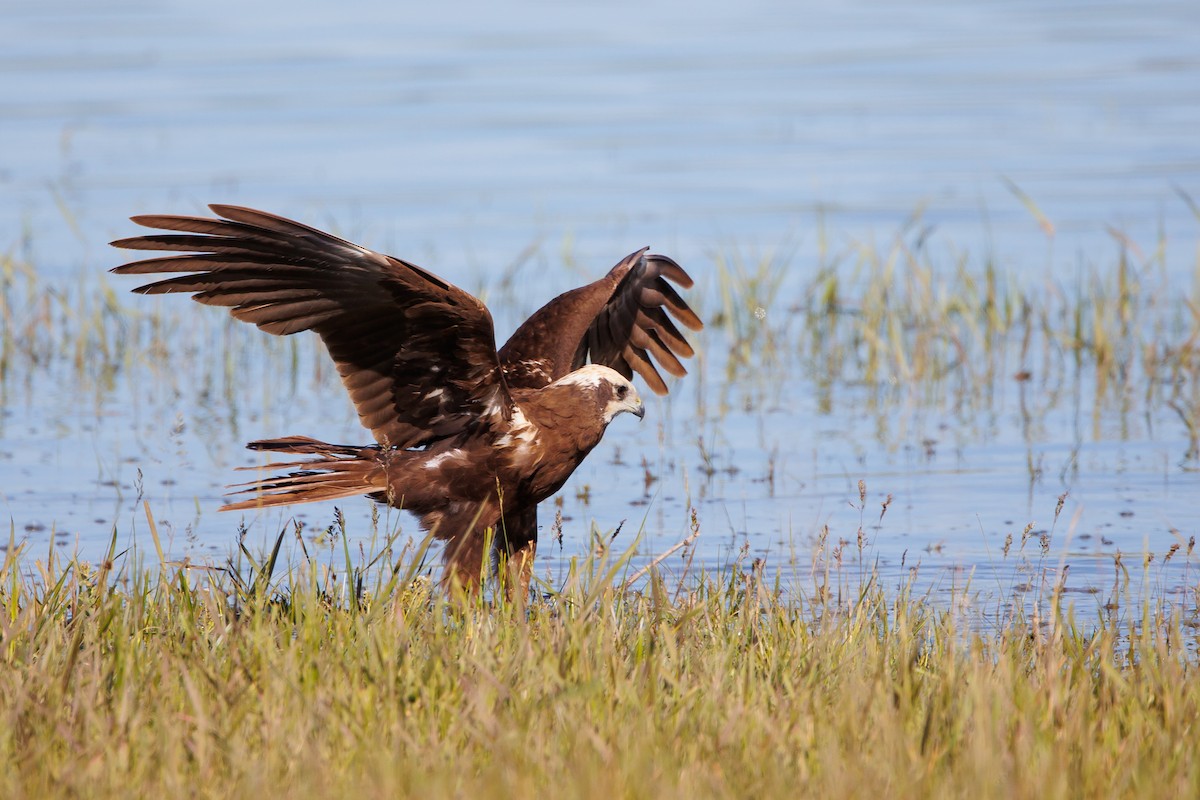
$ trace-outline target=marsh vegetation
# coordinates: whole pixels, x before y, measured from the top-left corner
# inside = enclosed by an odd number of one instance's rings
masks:
[[[882,249],[856,242],[819,248],[815,268],[794,269],[794,256],[719,256],[699,292],[710,327],[699,343],[697,370],[653,409],[654,429],[620,431],[545,510],[536,599],[524,615],[489,593],[464,608],[431,585],[435,559],[405,516],[362,503],[238,518],[213,513],[244,439],[297,426],[331,438],[362,437],[323,352],[303,338],[277,340],[177,301],[141,302],[102,274],[49,282],[11,256],[0,267],[2,437],[11,520],[0,589],[0,740],[4,796],[238,795],[290,786],[295,796],[555,791],[566,796],[845,794],[1134,795],[1149,787],[1190,795],[1200,781],[1188,739],[1200,712],[1195,673],[1200,636],[1200,556],[1195,553],[1196,420],[1200,411],[1200,301],[1163,269],[1164,242],[1148,248],[1116,235],[1110,260],[1029,281],[973,256],[937,248],[911,224]],[[527,312],[512,274],[479,286],[504,323]],[[1109,480],[1124,488],[1120,504],[1103,506]]]
[[[748,551],[775,570],[806,559],[818,540],[869,545],[859,554],[897,584],[919,563],[934,581],[954,570],[979,568],[1004,590],[1029,583],[1002,562],[1032,538],[1039,543],[1036,562],[1071,567],[1074,590],[1095,590],[1123,560],[1157,557],[1171,592],[1187,588],[1186,558],[1164,556],[1187,548],[1200,520],[1189,498],[1195,486],[1200,408],[1199,291],[1167,269],[1167,242],[1142,245],[1114,231],[1112,251],[1100,261],[1063,268],[1048,248],[1045,274],[1035,278],[1001,268],[994,259],[957,251],[928,232],[916,215],[881,247],[837,236],[819,225],[810,264],[789,251],[750,258],[733,251],[717,255],[695,292],[710,326],[698,343],[697,366],[668,401],[652,405],[646,426],[617,426],[543,518],[546,533],[557,509],[566,545],[548,562],[553,576],[599,530],[641,531],[643,559],[687,536],[692,507],[710,524],[697,558],[712,570]],[[94,557],[116,529],[127,543],[141,521],[140,500],[150,499],[163,523],[167,551],[174,557],[222,555],[232,546],[238,521],[213,514],[232,465],[255,464],[240,448],[245,439],[303,431],[333,441],[358,441],[363,436],[321,347],[306,337],[274,339],[174,298],[155,301],[125,295],[118,280],[92,273],[70,281],[45,281],[29,263],[8,256],[0,266],[0,395],[5,401],[1,455],[16,471],[7,492],[18,536]],[[571,283],[573,270],[534,248],[526,264],[466,281],[496,309],[501,331],[543,300],[522,290],[522,270],[544,273],[548,285]],[[247,517],[252,542],[263,546],[293,516],[319,539],[335,520],[331,508],[298,507],[293,514]],[[369,502],[342,506],[360,545],[376,528]],[[393,512],[381,524],[393,533],[406,523]],[[889,496],[895,499],[888,515],[876,513]]]

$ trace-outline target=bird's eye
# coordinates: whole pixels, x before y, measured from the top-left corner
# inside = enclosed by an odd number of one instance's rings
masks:
[[[617,396],[619,399],[623,399],[627,396],[629,387],[626,385],[621,385],[617,387]]]

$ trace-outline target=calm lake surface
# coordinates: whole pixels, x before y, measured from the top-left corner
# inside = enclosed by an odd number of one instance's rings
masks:
[[[624,254],[647,244],[678,259],[698,281],[688,298],[710,319],[721,310],[719,261],[778,259],[771,291],[754,295],[762,325],[784,325],[827,255],[917,240],[945,266],[992,263],[1007,282],[1028,288],[1100,280],[1117,268],[1122,238],[1135,268],[1154,273],[1167,298],[1197,291],[1200,220],[1188,200],[1200,197],[1200,10],[1196,2],[1058,2],[743,4],[610,3],[601,9],[466,2],[442,9],[358,0],[336,4],[133,2],[6,2],[0,30],[0,250],[30,268],[41,290],[102,302],[108,286],[127,315],[159,314],[173,360],[168,368],[143,353],[98,376],[70,352],[12,362],[0,384],[0,507],[35,554],[52,549],[98,559],[112,536],[151,552],[140,499],[148,499],[176,557],[219,559],[235,547],[238,518],[215,513],[234,467],[256,463],[240,447],[248,439],[297,433],[350,442],[367,440],[317,347],[230,328],[221,314],[172,297],[158,302],[125,295],[135,282],[99,276],[122,259],[105,243],[138,230],[125,218],[138,212],[200,213],[208,201],[251,205],[291,216],[416,262],[489,299],[501,338],[546,298],[601,273]],[[971,584],[1000,596],[1067,575],[1066,587],[1105,600],[1124,567],[1161,595],[1185,594],[1200,581],[1200,555],[1184,554],[1200,527],[1200,479],[1182,418],[1168,407],[1097,406],[1086,375],[1047,401],[1047,380],[1003,381],[987,403],[963,403],[899,387],[887,397],[850,381],[822,401],[803,360],[784,355],[731,368],[729,331],[715,325],[698,338],[698,366],[665,401],[651,401],[644,424],[621,418],[562,494],[563,543],[550,540],[554,504],[544,506],[541,569],[558,576],[566,560],[589,550],[592,523],[628,547],[642,528],[641,562],[687,536],[693,506],[702,525],[693,563],[709,566],[759,558],[809,580],[841,551],[843,572],[865,564],[896,584],[914,573],[935,589]],[[317,530],[331,523],[333,507],[315,505],[246,518],[248,542],[259,547],[295,515]],[[367,529],[368,502],[344,504],[352,536]],[[22,296],[9,298],[9,318],[29,321]],[[383,522],[416,535],[412,520],[393,512]]]

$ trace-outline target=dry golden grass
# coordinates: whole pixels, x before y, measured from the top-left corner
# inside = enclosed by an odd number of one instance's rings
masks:
[[[504,606],[451,606],[405,565],[372,567],[359,596],[314,564],[258,566],[241,577],[180,567],[142,573],[127,565],[28,564],[13,547],[3,568],[0,611],[0,797],[495,796],[541,793],[564,797],[781,796],[971,797],[1196,796],[1200,781],[1195,739],[1200,712],[1194,621],[1147,605],[1132,619],[1081,627],[1055,602],[1040,623],[1017,618],[1002,624],[939,609],[902,592],[889,598],[868,575],[848,601],[810,600],[763,582],[760,571],[733,571],[672,586],[655,577],[633,589],[619,589],[623,562],[589,561],[524,615]]]

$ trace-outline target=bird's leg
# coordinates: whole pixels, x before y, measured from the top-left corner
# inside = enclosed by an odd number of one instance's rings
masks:
[[[527,540],[515,547],[506,548],[506,561],[507,571],[505,587],[509,602],[519,604],[523,607],[528,600],[537,543],[535,538]]]
[[[443,584],[453,594],[460,595],[466,598],[476,596],[484,582],[490,575],[493,563],[493,553],[496,542],[493,528],[488,527],[481,531],[471,530],[448,541],[444,555],[445,565]]]
[[[536,505],[531,505],[522,509],[506,514],[503,521],[503,535],[501,544],[504,567],[505,591],[508,600],[523,609],[528,601],[537,543],[537,512]]]

